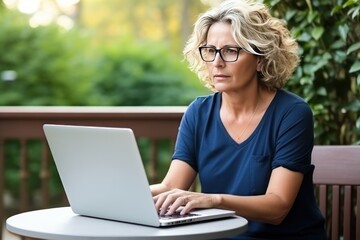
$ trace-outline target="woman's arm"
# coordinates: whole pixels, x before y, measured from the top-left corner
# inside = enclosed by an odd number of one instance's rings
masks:
[[[298,172],[291,171],[282,167],[278,167],[272,171],[271,177],[269,183],[266,193],[264,195],[252,196],[238,196],[226,194],[207,194],[185,191],[183,190],[188,188],[183,188],[180,190],[173,186],[167,189],[173,189],[158,195],[154,198],[157,207],[163,215],[166,211],[170,215],[177,210],[180,206],[184,206],[182,213],[183,214],[187,213],[195,208],[209,208],[213,207],[234,210],[239,215],[249,219],[272,224],[280,224],[286,216],[294,202],[301,185],[303,178],[303,174]],[[181,181],[177,184],[181,185]]]
[[[217,207],[235,210],[237,214],[252,220],[273,224],[280,224],[289,212],[295,200],[301,185],[303,178],[303,174],[299,172],[294,172],[282,167],[278,167],[272,171],[271,177],[269,183],[266,193],[264,195],[252,196],[243,196],[221,195],[218,196],[219,201]]]
[[[153,196],[155,196],[161,193],[169,191],[176,188],[177,189],[188,190],[191,186],[193,183],[195,179],[197,174],[186,162],[178,160],[172,160],[171,164],[165,177],[161,183],[152,185],[150,187]]]

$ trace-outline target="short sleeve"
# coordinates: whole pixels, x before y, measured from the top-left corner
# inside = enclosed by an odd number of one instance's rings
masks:
[[[314,167],[311,164],[311,156],[314,140],[313,134],[314,130],[313,115],[311,110],[307,103],[303,102],[298,102],[292,106],[284,115],[279,128],[274,159],[273,158],[272,169],[276,168],[280,166],[287,168],[293,171],[297,171],[305,174],[313,170]]]
[[[196,100],[189,105],[182,118],[179,126],[177,138],[175,146],[175,150],[172,159],[176,159],[181,160],[187,163],[197,172],[196,156],[195,149],[195,129],[197,109],[196,105],[197,105]]]

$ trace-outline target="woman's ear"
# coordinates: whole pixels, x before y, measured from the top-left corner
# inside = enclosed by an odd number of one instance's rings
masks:
[[[257,57],[257,68],[256,68],[258,73],[259,72],[261,71],[261,66],[262,58],[261,57]]]

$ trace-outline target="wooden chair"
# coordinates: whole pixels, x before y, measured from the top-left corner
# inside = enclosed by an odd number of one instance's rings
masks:
[[[329,239],[334,240],[360,240],[360,145],[345,145],[343,146],[315,146],[313,150],[312,161],[315,166],[314,177],[315,190],[317,197],[320,209],[326,220],[326,228]]]

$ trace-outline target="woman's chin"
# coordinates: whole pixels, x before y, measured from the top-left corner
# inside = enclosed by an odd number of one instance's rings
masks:
[[[228,84],[224,84],[222,83],[220,84],[214,84],[214,86],[215,90],[219,92],[224,92],[225,90],[225,92],[229,90],[230,90],[230,86]]]

